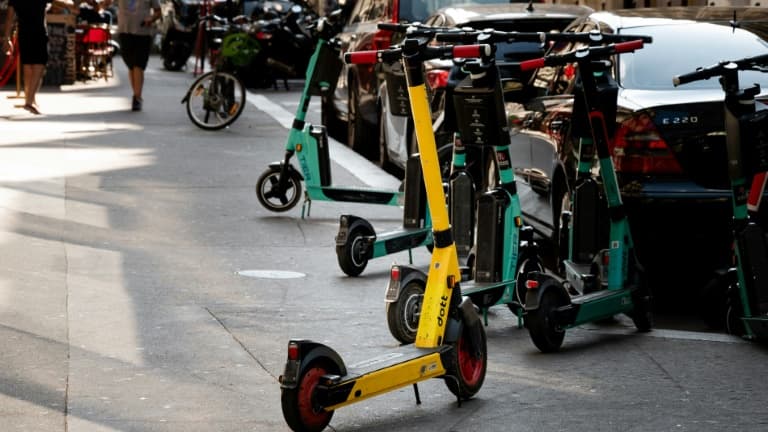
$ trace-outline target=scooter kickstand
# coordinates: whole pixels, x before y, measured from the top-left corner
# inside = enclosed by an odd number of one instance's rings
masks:
[[[311,207],[311,198],[307,192],[306,190],[303,195],[305,195],[303,204],[302,205],[302,209],[301,218],[304,219],[305,217],[305,209],[306,211],[306,218],[310,217]]]
[[[416,400],[417,405],[420,405],[421,403],[419,391],[417,383],[413,383],[413,388]]]

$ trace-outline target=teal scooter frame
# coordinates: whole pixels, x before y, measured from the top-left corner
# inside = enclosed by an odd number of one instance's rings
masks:
[[[752,219],[751,214],[757,214],[764,191],[768,169],[768,110],[756,111],[755,97],[761,92],[758,84],[741,90],[739,83],[739,71],[750,70],[768,73],[768,54],[738,60],[726,61],[674,77],[673,84],[677,86],[718,76],[725,94],[724,106],[728,173],[731,185],[733,217],[733,234],[735,266],[726,272],[726,327],[728,332],[750,340],[768,341],[768,246],[763,228]]]
[[[333,92],[342,64],[337,47],[332,38],[337,31],[339,23],[334,22],[340,13],[339,11],[320,19],[316,30],[319,36],[314,52],[308,64],[306,75],[306,81],[286,143],[284,160],[270,164],[257,180],[255,190],[259,202],[267,209],[274,212],[284,212],[293,208],[301,200],[303,180],[306,186],[302,211],[302,217],[309,216],[312,200],[367,203],[365,204],[399,205],[403,193],[396,190],[379,190],[355,187],[340,187],[332,186],[328,136],[324,126],[310,124],[305,121],[311,96],[329,94]],[[301,172],[297,171],[291,163],[292,156],[296,156]]]
[[[559,66],[576,62],[581,83],[575,94],[572,131],[579,140],[578,175],[575,187],[573,204],[576,217],[571,222],[569,259],[564,262],[567,281],[563,283],[552,276],[534,272],[526,283],[525,322],[535,346],[542,352],[553,352],[559,350],[563,342],[566,329],[608,318],[621,313],[629,315],[639,331],[648,331],[652,328],[651,295],[642,275],[642,269],[637,259],[625,209],[623,205],[613,164],[608,149],[609,138],[607,122],[615,122],[617,85],[609,73],[610,63],[607,59],[619,53],[630,53],[642,48],[648,38],[602,46],[588,46],[566,54],[549,56],[520,63],[521,69],[530,70],[546,66]],[[595,155],[598,159],[609,223],[608,247],[595,251],[586,261],[577,252],[577,233],[584,230],[577,224],[590,224],[588,220],[579,216],[583,210],[577,206],[586,204],[582,198],[594,197],[599,187],[591,172]],[[592,208],[601,199],[591,199],[585,202]],[[592,236],[599,237],[598,233],[592,232]]]

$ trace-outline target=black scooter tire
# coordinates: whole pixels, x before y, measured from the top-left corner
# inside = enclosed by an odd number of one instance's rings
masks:
[[[487,369],[487,339],[484,326],[479,326],[480,344],[480,357],[471,352],[468,337],[469,329],[465,326],[458,341],[453,344],[453,348],[444,366],[446,370],[445,383],[450,392],[462,400],[468,400],[479,391],[483,384]]]
[[[411,281],[404,286],[396,301],[388,303],[386,305],[387,322],[389,330],[393,337],[402,344],[410,344],[415,341],[419,319],[425,288],[421,281]]]
[[[258,178],[255,188],[258,201],[267,209],[274,212],[284,212],[293,208],[299,201],[301,197],[302,189],[301,179],[298,173],[292,169],[287,171],[289,177],[287,180],[286,190],[282,191],[277,190],[278,185],[281,173],[281,167],[270,167]]]
[[[327,411],[317,404],[317,399],[314,394],[317,386],[323,375],[334,373],[338,373],[332,362],[326,358],[318,358],[301,367],[298,379],[298,385],[294,388],[282,388],[281,393],[281,405],[284,418],[291,429],[296,432],[319,432],[326,428],[333,416],[334,411]]]
[[[211,71],[200,76],[190,87],[186,101],[186,107],[187,115],[194,124],[204,130],[219,130],[232,124],[242,113],[245,106],[245,85],[235,76],[226,72]],[[221,87],[213,87],[211,86],[218,80],[220,86],[222,82],[227,86],[231,86],[232,105],[223,110],[228,101]]]
[[[369,236],[374,235],[367,226],[357,222],[353,222],[349,229],[349,233],[346,242],[342,245],[336,245],[337,260],[339,265],[343,272],[349,276],[354,277],[358,276],[363,272],[366,267],[368,262],[368,258],[362,255],[360,250],[363,238]]]
[[[527,313],[526,318],[526,325],[533,343],[542,353],[549,353],[558,351],[562,345],[566,330],[558,328],[553,317],[554,310],[566,304],[553,290],[548,290],[543,294],[538,308]]]

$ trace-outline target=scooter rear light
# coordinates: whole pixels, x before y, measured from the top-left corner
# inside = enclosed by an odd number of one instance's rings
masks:
[[[267,40],[272,38],[272,33],[260,31],[256,33],[256,39],[261,40]]]
[[[299,347],[297,343],[291,342],[288,346],[288,360],[293,361],[297,361],[299,358]]]
[[[447,87],[448,81],[449,71],[440,69],[434,69],[436,70],[431,70],[426,73],[426,80],[428,85],[431,90]]]
[[[614,140],[609,149],[617,172],[636,174],[681,174],[682,170],[672,151],[660,134],[650,115],[645,112],[639,112],[622,122],[617,129]]]
[[[526,280],[525,284],[526,288],[530,290],[537,289],[539,288],[539,283],[538,281],[533,279],[528,279],[530,280]]]
[[[390,280],[397,281],[401,280],[400,279],[400,270],[399,266],[392,266],[390,272]]]

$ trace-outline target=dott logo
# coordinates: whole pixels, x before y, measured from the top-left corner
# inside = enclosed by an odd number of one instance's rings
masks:
[[[443,319],[446,313],[446,310],[448,298],[447,296],[441,296],[441,300],[439,313],[437,318],[437,322],[439,327],[442,327],[444,323],[444,319]]]

